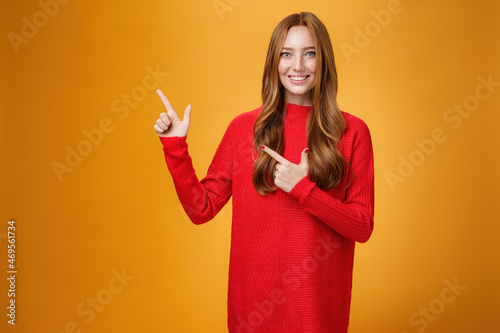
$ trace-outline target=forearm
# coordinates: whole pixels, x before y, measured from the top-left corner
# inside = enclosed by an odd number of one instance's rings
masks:
[[[230,184],[227,183],[228,179],[224,170],[216,170],[212,168],[204,179],[200,182],[193,167],[191,158],[188,152],[188,146],[186,142],[186,137],[171,137],[169,138],[160,138],[163,145],[165,160],[172,177],[178,197],[183,207],[191,221],[196,224],[202,224],[212,219],[227,201],[230,196]]]
[[[322,221],[344,236],[355,241],[363,243],[369,239],[373,230],[373,205],[374,201],[373,192],[373,172],[364,174],[356,175],[356,182],[350,190],[357,193],[350,193],[344,202],[331,196],[331,195],[319,188],[308,176],[301,180],[292,190],[290,194],[297,198],[302,208]],[[356,198],[352,201],[350,198]]]

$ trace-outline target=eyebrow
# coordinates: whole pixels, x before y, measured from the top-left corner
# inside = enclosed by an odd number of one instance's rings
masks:
[[[309,46],[302,49],[306,50],[311,49],[315,49],[315,47],[313,46]],[[286,50],[294,50],[294,48],[290,47],[284,47],[281,49]]]

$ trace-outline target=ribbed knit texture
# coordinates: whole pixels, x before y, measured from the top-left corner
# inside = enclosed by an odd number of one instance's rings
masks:
[[[346,189],[347,175],[337,187],[329,191],[322,190],[306,175],[289,193],[279,190],[261,197],[252,184],[253,162],[256,152],[253,146],[253,125],[261,110],[260,108],[239,115],[231,122],[220,143],[205,178],[199,181],[193,168],[185,137],[161,137],[167,165],[171,173],[180,202],[193,223],[200,224],[211,220],[233,195],[232,223],[228,297],[228,332],[318,333],[322,332],[345,333],[348,329],[351,292],[353,259],[355,242],[367,242],[373,230],[374,182],[372,144],[368,128],[362,120],[342,111],[347,127],[341,138],[341,152],[351,166],[354,174],[350,186]],[[307,117],[311,112],[311,107],[288,104],[284,124],[284,151],[282,156],[293,163],[299,164],[302,150],[307,147],[306,130]]]

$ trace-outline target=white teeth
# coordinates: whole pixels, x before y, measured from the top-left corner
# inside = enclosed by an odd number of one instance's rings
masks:
[[[291,79],[297,81],[305,80],[307,77],[308,76],[300,77],[290,76]]]

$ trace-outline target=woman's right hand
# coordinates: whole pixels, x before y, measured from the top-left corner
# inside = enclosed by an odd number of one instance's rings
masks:
[[[167,111],[167,112],[161,113],[159,118],[154,126],[155,130],[160,137],[182,137],[187,136],[187,132],[189,128],[190,122],[191,105],[187,106],[184,112],[184,118],[185,119],[181,120],[167,98],[160,89],[157,89],[157,93],[161,99]]]

